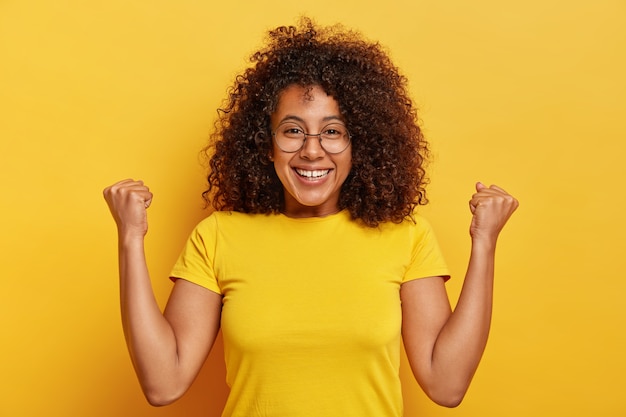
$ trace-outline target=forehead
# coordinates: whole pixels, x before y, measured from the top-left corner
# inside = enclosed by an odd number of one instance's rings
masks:
[[[331,119],[341,119],[338,103],[333,97],[329,95],[319,86],[306,86],[292,85],[284,89],[280,94],[275,111],[271,115],[272,124],[276,124],[288,119],[301,120],[307,122],[313,122]]]

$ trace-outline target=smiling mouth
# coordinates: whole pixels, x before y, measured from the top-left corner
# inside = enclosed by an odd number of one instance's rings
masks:
[[[295,168],[295,172],[300,176],[309,179],[319,179],[324,177],[328,175],[331,170],[330,169],[322,170],[307,170]]]

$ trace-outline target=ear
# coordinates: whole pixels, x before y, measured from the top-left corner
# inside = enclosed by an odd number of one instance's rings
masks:
[[[259,151],[263,153],[263,148],[265,148],[265,142],[267,139],[267,134],[262,130],[260,130],[254,134],[254,143]],[[270,162],[274,162],[274,154],[273,156],[271,149],[268,155],[267,154],[267,159],[271,160],[270,161]]]
[[[255,143],[258,148],[262,148],[262,147],[265,142],[266,138],[266,134],[265,132],[260,130],[255,134],[254,139]]]
[[[260,152],[264,152],[263,151],[265,147],[267,135],[264,131],[260,130],[255,134],[254,139],[255,143],[257,147]],[[274,161],[272,150],[271,149],[268,155],[268,160],[272,162]]]

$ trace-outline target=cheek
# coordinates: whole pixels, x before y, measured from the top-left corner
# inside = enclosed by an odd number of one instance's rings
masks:
[[[272,162],[274,170],[278,176],[281,180],[282,183],[287,178],[291,169],[290,164],[290,158],[285,156],[283,153],[275,153],[272,157]]]
[[[341,160],[342,167],[345,167],[346,175],[352,170],[352,165],[353,167],[352,161],[352,157],[351,153],[348,153],[342,161]]]

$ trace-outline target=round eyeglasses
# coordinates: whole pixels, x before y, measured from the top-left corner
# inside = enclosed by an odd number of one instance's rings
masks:
[[[297,152],[303,148],[308,136],[317,136],[324,151],[331,154],[337,154],[342,152],[347,149],[350,143],[350,135],[345,125],[338,123],[331,123],[322,128],[320,133],[316,134],[305,133],[304,129],[294,122],[283,122],[272,132],[276,145],[284,152],[289,153],[293,153]]]

